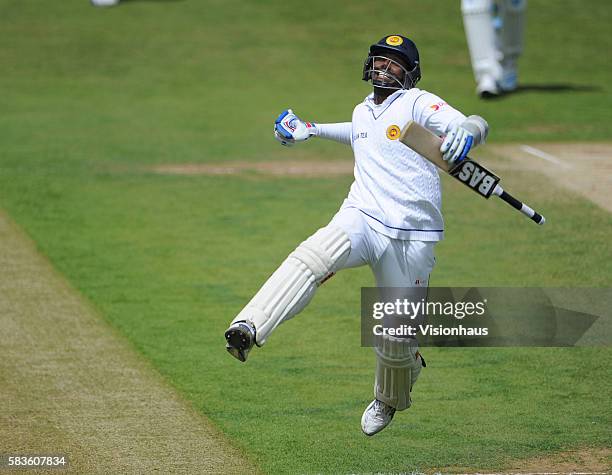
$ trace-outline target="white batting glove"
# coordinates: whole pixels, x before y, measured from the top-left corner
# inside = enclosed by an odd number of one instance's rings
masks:
[[[474,143],[474,138],[473,134],[461,125],[455,125],[446,136],[440,148],[443,155],[443,159],[447,161],[452,165],[456,163],[459,163],[466,158]]]
[[[274,130],[275,137],[282,145],[291,146],[295,143],[304,141],[311,137],[315,132],[315,124],[306,122],[303,121],[296,116],[290,108],[281,113],[275,121]]]

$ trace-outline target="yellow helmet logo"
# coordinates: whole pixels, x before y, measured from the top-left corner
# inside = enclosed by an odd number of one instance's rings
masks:
[[[387,37],[386,42],[388,45],[395,46],[401,45],[403,42],[403,41],[402,37],[396,35],[392,35],[392,36]]]
[[[395,140],[399,138],[401,130],[400,129],[397,125],[392,125],[388,127],[386,132],[387,138],[391,140]]]

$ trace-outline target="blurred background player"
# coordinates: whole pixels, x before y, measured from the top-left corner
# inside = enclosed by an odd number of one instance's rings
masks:
[[[276,139],[287,146],[304,141],[313,136],[333,140],[352,147],[355,156],[354,181],[340,209],[328,225],[320,229],[297,247],[268,279],[257,293],[234,319],[225,334],[226,348],[231,355],[244,362],[254,345],[262,346],[277,326],[302,311],[315,294],[316,289],[339,270],[369,264],[379,288],[402,288],[413,294],[418,289],[426,292],[434,261],[434,245],[443,238],[444,226],[442,215],[440,178],[435,166],[399,141],[401,129],[410,120],[416,121],[436,134],[445,137],[440,149],[445,159],[454,164],[464,159],[471,148],[486,140],[488,124],[478,116],[467,117],[433,94],[415,87],[421,77],[419,54],[415,44],[404,36],[390,34],[371,46],[364,64],[362,79],[373,84],[373,92],[354,108],[351,122],[324,124],[304,122],[288,108],[275,121],[274,131]],[[361,421],[362,431],[371,437],[389,424],[397,411],[406,410],[411,404],[411,391],[424,364],[416,339],[386,335],[375,339],[376,364],[373,401],[365,408]],[[284,344],[292,345],[289,338]]]
[[[462,0],[461,5],[465,30],[474,74],[477,84],[476,93],[483,98],[490,98],[514,91],[517,87],[517,61],[523,49],[523,34],[525,13],[527,4],[526,0]]]

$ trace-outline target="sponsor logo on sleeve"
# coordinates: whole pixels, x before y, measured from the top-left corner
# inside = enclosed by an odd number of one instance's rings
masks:
[[[447,104],[447,103],[442,101],[440,102],[439,102],[430,106],[430,110],[431,109],[435,112],[439,110]]]

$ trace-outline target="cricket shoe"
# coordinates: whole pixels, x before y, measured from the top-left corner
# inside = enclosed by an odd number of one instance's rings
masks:
[[[98,7],[105,7],[114,6],[118,4],[120,0],[90,0],[92,5]]]
[[[518,76],[516,71],[516,67],[511,63],[503,67],[503,72],[502,77],[498,84],[500,89],[505,93],[509,93],[517,90],[518,84]]]
[[[501,93],[499,86],[496,80],[490,75],[483,75],[480,79],[477,86],[476,91],[478,96],[483,99],[486,99],[498,97]]]
[[[363,413],[361,421],[362,430],[367,436],[372,436],[384,429],[392,420],[396,411],[396,409],[377,399],[374,399],[368,406]]]
[[[253,325],[245,321],[240,321],[232,324],[225,333],[226,345],[227,351],[233,356],[242,362],[246,361],[248,354],[255,342],[255,329]]]

